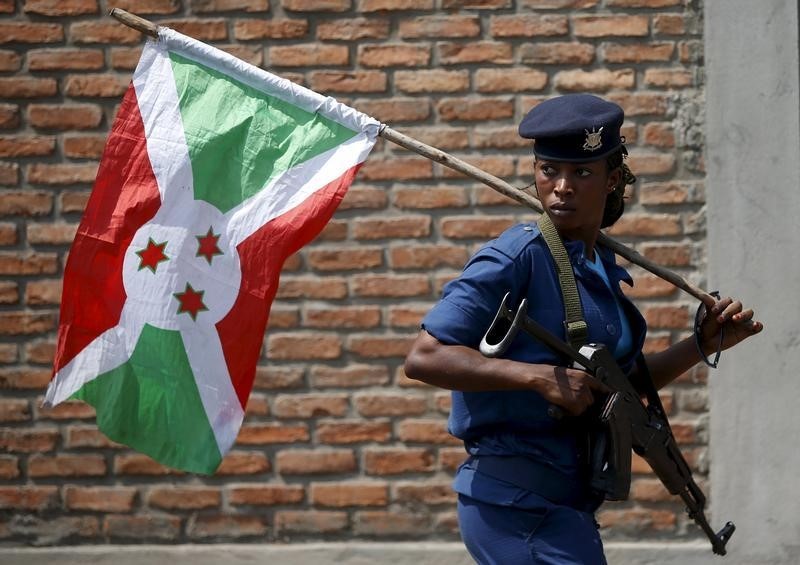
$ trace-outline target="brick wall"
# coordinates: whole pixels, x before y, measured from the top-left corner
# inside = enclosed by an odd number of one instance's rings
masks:
[[[103,14],[116,5],[225,49],[241,58],[340,99],[410,135],[451,152],[521,187],[530,183],[531,159],[527,145],[515,134],[517,122],[534,103],[557,92],[588,91],[603,94],[625,107],[631,169],[640,177],[629,199],[629,211],[610,232],[650,258],[703,284],[704,258],[701,11],[696,0],[0,0],[0,449],[0,544],[183,542],[345,539],[458,539],[450,479],[464,451],[445,431],[449,394],[411,381],[402,374],[402,362],[422,315],[479,244],[530,213],[489,189],[381,140],[337,213],[318,240],[287,261],[246,418],[237,444],[213,478],[176,473],[106,439],[95,429],[92,408],[75,402],[44,410],[39,403],[50,376],[63,264],[92,183],[108,128],[141,50],[142,37]],[[637,459],[631,502],[605,505],[599,514],[606,540],[696,537],[681,509]],[[706,372],[695,369],[663,393],[679,441],[702,480],[707,472]],[[660,348],[688,332],[693,301],[636,268],[634,296],[651,325],[648,348]]]

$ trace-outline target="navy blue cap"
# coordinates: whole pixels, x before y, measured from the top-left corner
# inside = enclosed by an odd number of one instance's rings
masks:
[[[568,94],[543,101],[529,111],[520,124],[519,129],[520,137],[534,139],[534,154],[538,157],[555,161],[586,162],[601,159],[617,150],[623,143],[620,133],[620,129],[624,120],[624,112],[619,105],[589,94]]]

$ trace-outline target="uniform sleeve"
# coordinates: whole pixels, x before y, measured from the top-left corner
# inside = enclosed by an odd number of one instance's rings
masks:
[[[510,304],[513,308],[518,304],[530,279],[530,261],[526,261],[524,253],[513,258],[494,247],[483,247],[468,263],[459,277],[445,285],[442,298],[428,313],[422,321],[422,328],[442,343],[450,345],[456,344],[477,348],[494,317],[505,293],[510,293]]]

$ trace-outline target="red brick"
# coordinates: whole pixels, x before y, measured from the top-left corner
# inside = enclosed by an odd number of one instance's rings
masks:
[[[453,472],[463,463],[467,456],[463,447],[454,448],[447,448],[443,447],[439,449],[439,464],[442,470]]]
[[[632,152],[628,160],[628,164],[631,169],[637,175],[665,175],[670,173],[674,170],[675,164],[675,156],[671,153],[648,153]]]
[[[421,179],[430,179],[433,175],[433,169],[432,162],[426,158],[415,156],[408,157],[395,157],[387,159],[375,158],[368,159],[359,174],[361,179],[367,181],[395,181]]]
[[[650,115],[662,116],[666,114],[669,106],[668,96],[662,94],[644,93],[613,93],[608,95],[608,99],[622,106],[627,117]]]
[[[17,105],[9,104],[0,104],[0,129],[14,129],[18,127],[19,123],[19,108]]]
[[[349,61],[349,50],[347,46],[343,45],[316,44],[308,45],[274,46],[269,48],[269,60],[272,67],[292,67],[315,66],[326,67],[347,65]]]
[[[318,483],[311,483],[310,495],[311,503],[319,506],[341,508],[347,507],[382,506],[387,505],[389,499],[388,484],[384,482],[358,481],[348,482]]]
[[[124,70],[134,70],[136,67],[141,56],[142,48],[137,46],[138,47],[119,47],[111,48],[110,53],[110,64],[113,69]]]
[[[275,360],[320,359],[335,359],[341,356],[341,342],[338,336],[333,334],[287,334],[275,333],[267,338],[267,358]]]
[[[430,294],[430,285],[427,277],[412,275],[368,275],[354,275],[352,282],[352,291],[355,296],[366,297],[406,297],[426,295]]]
[[[554,78],[555,87],[562,91],[581,91],[604,92],[613,89],[630,89],[635,87],[635,71],[628,69],[611,70],[607,69],[600,69],[589,71],[577,70],[559,71]]]
[[[233,32],[236,39],[242,41],[248,41],[266,39],[297,39],[304,38],[308,32],[309,26],[307,20],[301,19],[285,19],[263,20],[248,19],[246,20],[236,20],[234,23]]]
[[[107,74],[83,74],[79,75],[70,75],[65,78],[64,83],[64,93],[69,96],[74,97],[102,97],[107,98],[112,97],[116,98],[124,94],[128,87],[130,82],[130,78],[126,76],[113,75]]]
[[[452,16],[428,16],[410,19],[405,19],[400,21],[398,33],[401,38],[406,39],[435,38],[452,38],[475,37],[480,36],[480,19],[476,16]]]
[[[216,471],[216,475],[224,476],[239,475],[253,475],[268,472],[271,467],[268,459],[264,453],[252,452],[230,451],[224,458],[220,466]]]
[[[321,93],[338,92],[348,93],[371,92],[385,92],[387,87],[387,79],[386,74],[380,71],[315,71],[310,73],[310,84],[312,89]]]
[[[289,511],[283,510],[275,513],[275,529],[278,534],[291,533],[305,533],[317,536],[324,534],[344,531],[350,525],[347,512],[337,511]]]
[[[281,475],[330,474],[344,473],[355,471],[357,467],[357,462],[353,451],[348,449],[288,449],[277,453],[277,468]]]
[[[364,12],[391,11],[420,10],[430,10],[434,8],[434,0],[359,0],[359,11]]]
[[[227,39],[228,35],[227,30],[227,22],[223,19],[213,19],[206,18],[202,19],[178,19],[160,20],[159,24],[173,29],[185,35],[201,41],[218,41]]]
[[[642,140],[646,145],[650,145],[658,147],[669,148],[675,146],[675,134],[674,129],[671,123],[652,122],[644,125],[643,130]]]
[[[175,475],[182,475],[182,472],[165,466],[153,460],[146,455],[136,454],[119,455],[114,458],[113,471],[115,475],[143,475],[152,476]]]
[[[219,508],[222,500],[220,488],[199,486],[193,487],[182,487],[171,485],[167,487],[158,487],[150,489],[146,498],[147,505],[153,508],[158,508],[166,510],[197,510],[215,508]]]
[[[386,208],[388,201],[387,193],[384,189],[376,187],[355,185],[350,187],[338,209],[340,210],[361,209],[381,209]]]
[[[234,44],[230,45],[217,45],[218,48],[254,66],[260,67],[263,66],[264,60],[264,49],[259,45],[249,45]]]
[[[360,99],[355,101],[355,107],[361,111],[378,119],[385,122],[410,122],[426,120],[430,117],[431,111],[430,101],[425,98],[414,98],[392,97],[391,100],[378,100]]]
[[[55,137],[47,136],[18,135],[16,136],[0,136],[0,157],[19,157],[42,156],[51,155],[55,149]]]
[[[682,230],[679,216],[667,214],[631,214],[624,214],[613,227],[609,229],[609,233],[615,236],[624,235],[669,236],[680,234]]]
[[[65,17],[99,13],[97,0],[25,0],[23,12],[46,16],[60,16]]]
[[[445,266],[446,267],[462,268],[468,258],[468,251],[461,246],[427,244],[429,245],[406,245],[390,248],[390,263],[393,269],[431,269]]]
[[[303,373],[302,369],[287,367],[267,366],[269,367],[257,367],[254,384],[255,388],[273,390],[273,389],[296,388],[303,384]]]
[[[667,502],[672,500],[672,496],[659,479],[637,479],[632,481],[630,495],[632,499],[645,502]]]
[[[605,37],[643,37],[649,34],[649,17],[642,15],[605,15],[593,16],[575,15],[573,19],[573,29],[576,37],[598,38]]]
[[[689,315],[686,307],[682,306],[653,306],[642,309],[642,312],[648,324],[648,327],[655,328],[678,329],[685,329],[689,327]]]
[[[99,159],[101,156],[106,143],[106,135],[88,135],[64,136],[63,141],[63,149],[65,156],[72,158],[92,158]]]
[[[307,424],[303,423],[293,425],[287,424],[270,423],[268,424],[247,424],[241,429],[237,438],[237,444],[242,445],[261,445],[287,443],[307,442],[310,438]]]
[[[0,162],[0,185],[7,186],[15,186],[19,184],[19,165],[16,163],[8,163]]]
[[[0,304],[19,304],[19,287],[17,283],[12,281],[0,281]],[[12,349],[16,352],[16,345],[12,344],[2,344],[0,347],[1,354],[0,355],[0,362],[5,363],[9,363],[17,360],[16,355],[11,356],[10,352]]]
[[[242,484],[240,485],[230,485],[226,487],[227,493],[226,497],[229,504],[236,506],[267,506],[297,504],[305,501],[305,488],[301,485],[262,485]]]
[[[323,444],[333,444],[338,445],[369,442],[376,442],[381,443],[389,441],[392,435],[392,424],[387,421],[374,421],[366,422],[358,420],[348,420],[344,421],[330,421],[318,423],[315,437],[317,442]]]
[[[320,21],[317,26],[317,38],[320,40],[332,40],[355,41],[366,39],[384,39],[388,38],[389,34],[390,23],[388,19],[365,18],[349,18],[343,19]]]
[[[68,400],[51,407],[37,407],[37,419],[42,420],[63,420],[86,419],[94,418],[96,414],[95,410],[92,406],[81,401],[73,400]],[[47,342],[54,349],[56,344]]]
[[[28,108],[29,121],[32,126],[38,128],[64,130],[75,129],[79,130],[92,129],[100,125],[103,117],[102,109],[98,106],[93,104],[31,104]]]
[[[427,505],[454,504],[457,499],[457,495],[453,490],[450,482],[423,483],[411,482],[397,484],[393,490],[393,500],[403,503],[421,503]]]
[[[684,35],[686,32],[686,24],[685,17],[680,14],[658,14],[653,17],[653,32],[659,35]]]
[[[405,215],[401,217],[380,217],[368,219],[356,219],[352,229],[352,235],[354,239],[359,240],[414,238],[426,237],[430,235],[431,221],[430,216],[421,216]]]
[[[90,196],[90,191],[62,191],[59,196],[61,213],[71,213],[75,212],[79,213],[83,212]]]
[[[354,336],[349,339],[347,349],[351,352],[362,357],[371,358],[396,357],[405,357],[410,350],[414,338],[394,335],[378,335],[374,336]]]
[[[100,448],[121,449],[123,446],[110,440],[93,425],[76,425],[67,427],[64,442],[64,446],[69,449],[76,448]]]
[[[349,408],[348,396],[343,394],[293,394],[291,395],[278,395],[274,400],[274,415],[279,418],[310,418],[322,416],[344,416]]]
[[[388,384],[389,380],[388,369],[384,366],[379,366],[356,364],[341,368],[335,367],[315,366],[310,370],[311,384],[314,388],[343,388],[352,387],[357,388],[369,386],[382,386]]]
[[[19,462],[17,457],[5,455],[0,455],[0,479],[7,480],[19,478],[20,474]]]
[[[115,7],[120,8],[138,15],[149,14],[163,15],[176,13],[180,8],[181,4],[180,0],[113,0],[108,3],[109,8]],[[192,8],[195,9],[197,4],[202,3],[195,0],[192,1]]]
[[[0,313],[0,335],[28,335],[42,333],[55,329],[55,314],[51,312],[12,312]]]
[[[427,399],[424,395],[410,394],[405,394],[383,393],[378,394],[366,393],[361,393],[355,397],[354,401],[356,409],[360,415],[370,418],[384,416],[406,416],[421,415],[427,411]]]
[[[645,69],[644,82],[647,85],[658,88],[687,88],[693,86],[695,82],[693,74],[691,71],[684,69]]]
[[[449,216],[442,219],[440,225],[440,230],[443,236],[449,238],[457,239],[480,238],[485,239],[496,237],[506,229],[512,226],[515,222],[515,218],[504,216]]]
[[[135,516],[115,515],[106,515],[104,519],[103,530],[105,535],[112,539],[126,539],[135,540],[140,543],[150,540],[176,541],[180,534],[181,526],[181,518],[173,516],[139,515]]]
[[[54,23],[7,22],[0,22],[0,44],[11,43],[52,43],[64,41],[64,34],[62,25]]]
[[[673,42],[660,42],[656,43],[628,44],[607,43],[603,47],[603,56],[605,61],[611,63],[629,63],[660,62],[669,61],[672,57],[675,51],[675,46]]]
[[[633,288],[626,285],[622,285],[623,290],[627,296],[635,298],[643,298],[666,297],[674,294],[677,289],[670,283],[654,275],[643,275],[635,277]]]
[[[98,70],[104,67],[104,58],[103,51],[99,49],[51,48],[49,49],[37,49],[27,52],[28,69],[34,71],[75,70]]]
[[[198,515],[187,523],[186,534],[191,540],[206,541],[226,541],[235,542],[247,540],[263,540],[270,530],[265,519],[260,516],[236,515]]]
[[[401,306],[389,308],[388,325],[393,328],[418,329],[422,320],[429,309],[428,305],[418,307],[409,307]]]
[[[681,267],[690,266],[692,263],[692,255],[691,248],[685,244],[647,244],[642,247],[641,253],[648,259],[664,266]]]
[[[191,9],[193,13],[207,13],[231,11],[261,12],[268,11],[270,6],[269,0],[193,0],[191,4]]]
[[[479,69],[475,74],[475,89],[479,92],[485,93],[492,92],[514,92],[537,91],[542,89],[548,84],[548,77],[547,73],[535,70],[517,70],[510,72],[506,70],[496,69]]]
[[[408,93],[460,92],[469,89],[469,71],[453,71],[432,69],[434,70],[402,71],[395,72],[395,87],[399,92]]]
[[[616,531],[627,532],[647,530],[664,531],[670,531],[674,530],[677,522],[675,513],[667,510],[655,510],[643,509],[605,510],[599,512],[597,518],[601,528],[609,528],[613,527]]]
[[[374,536],[421,535],[430,530],[429,519],[428,515],[417,513],[406,513],[395,511],[362,511],[355,513],[353,528],[356,535]]]
[[[484,121],[510,118],[514,117],[514,101],[509,98],[444,98],[437,104],[437,110],[441,119],[447,121],[461,120],[466,121]]]
[[[570,29],[567,16],[559,16],[531,14],[515,14],[513,15],[492,16],[490,22],[490,34],[494,37],[522,37],[555,36],[566,35]]]
[[[57,83],[55,79],[51,78],[39,78],[19,76],[0,78],[0,98],[25,98],[48,97],[54,96],[58,91]]]
[[[0,363],[5,364],[11,364],[16,362],[19,360],[17,344],[11,343],[0,344]],[[12,288],[16,291],[14,283],[9,284],[7,283],[0,283],[0,303],[4,303],[4,304],[16,302],[17,301],[8,301],[5,295],[8,288]]]
[[[631,8],[662,8],[678,6],[683,3],[683,0],[608,0],[606,4],[608,7]]]
[[[134,487],[123,487],[119,486],[107,487],[90,487],[68,486],[64,488],[64,504],[68,509],[73,510],[104,512],[119,512],[123,513],[133,511],[138,489]]]
[[[460,8],[471,9],[499,9],[512,7],[512,0],[443,0],[442,4],[442,8],[447,9],[456,9]]]
[[[310,12],[340,12],[350,10],[351,6],[352,0],[281,0],[281,4],[285,10],[291,11]]]
[[[25,486],[0,486],[0,509],[6,510],[27,511],[41,511],[49,509],[55,509],[59,505],[60,499],[57,486]]]
[[[472,132],[472,147],[477,148],[510,149],[528,148],[531,144],[531,140],[520,137],[516,126],[511,127],[485,128],[481,128]]]
[[[77,224],[70,224],[59,222],[54,224],[38,223],[29,223],[27,226],[27,239],[30,244],[35,245],[47,245],[68,244],[73,241],[77,228]]]
[[[461,43],[442,42],[437,44],[438,58],[440,64],[448,65],[482,63],[509,64],[513,62],[511,44],[489,41],[476,41],[465,44]]]
[[[461,441],[448,433],[446,420],[423,419],[421,420],[404,420],[399,423],[397,432],[399,439],[407,445],[415,443],[460,445]]]
[[[53,372],[49,369],[15,369],[0,369],[0,389],[25,390],[31,389],[38,390],[43,390],[49,383]]]
[[[359,270],[383,266],[383,252],[381,248],[335,248],[327,249],[315,248],[307,252],[308,265],[313,269],[322,271]]]
[[[447,125],[443,126],[408,127],[403,129],[403,133],[421,142],[432,146],[439,149],[449,150],[458,149],[465,149],[469,147],[469,129],[462,127],[457,127]]]
[[[46,477],[93,477],[104,476],[107,471],[105,460],[102,455],[82,455],[60,454],[53,456],[47,456],[36,454],[28,458],[28,476],[37,478]]]
[[[55,185],[86,184],[90,184],[94,182],[98,167],[98,163],[57,163],[53,164],[45,163],[36,163],[29,166],[28,173],[28,181],[33,184]]]
[[[362,66],[379,68],[394,67],[415,67],[428,65],[431,58],[431,50],[429,45],[403,44],[384,44],[382,45],[359,45],[358,50],[358,61]]]
[[[0,399],[0,422],[17,422],[30,421],[31,417],[31,412],[28,400],[22,399]],[[3,434],[3,442],[9,441],[17,444],[18,442],[12,438],[6,441]]]
[[[369,475],[392,475],[417,472],[429,472],[434,470],[434,456],[432,450],[425,448],[369,448],[364,451],[365,472]]]
[[[538,65],[542,64],[573,65],[583,66],[591,64],[595,59],[595,47],[589,43],[571,42],[549,42],[543,43],[522,44],[519,49],[521,63]]]
[[[8,72],[20,70],[22,58],[18,53],[8,50],[0,50],[0,71]]]
[[[70,26],[70,38],[73,44],[92,44],[96,43],[105,44],[135,44],[142,40],[142,34],[135,30],[120,23],[112,22],[86,21],[72,23]]]
[[[438,186],[419,188],[399,188],[394,191],[394,205],[399,208],[408,209],[428,209],[441,208],[464,207],[469,206],[469,198],[464,188],[462,187],[442,185]]]
[[[333,308],[317,307],[307,307],[303,318],[304,326],[318,328],[374,328],[381,324],[381,313],[379,307],[361,306],[342,307]]]
[[[278,298],[330,299],[340,299],[347,296],[347,285],[345,280],[341,277],[281,277],[280,283],[277,295]]]
[[[15,245],[18,243],[17,230],[17,226],[15,223],[7,222],[0,222],[0,245],[5,246]]]

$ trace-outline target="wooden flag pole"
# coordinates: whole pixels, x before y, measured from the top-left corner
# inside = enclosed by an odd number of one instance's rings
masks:
[[[504,195],[542,214],[543,210],[540,202],[532,195],[458,158],[399,132],[383,124],[379,131],[379,136],[420,155],[457,171],[486,185]],[[600,232],[598,241],[620,256],[652,273],[701,301],[715,300],[710,294],[691,283],[676,273],[650,261],[634,250]],[[118,8],[113,8],[109,14],[122,23],[147,35],[156,38],[158,37],[158,26],[149,21]]]

